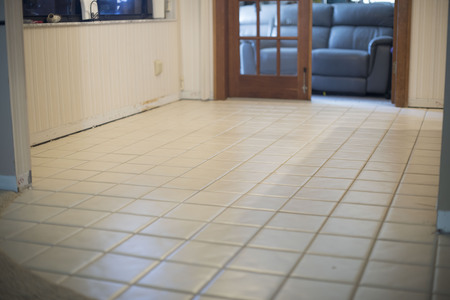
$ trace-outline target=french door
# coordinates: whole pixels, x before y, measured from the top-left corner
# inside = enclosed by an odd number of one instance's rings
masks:
[[[310,0],[299,0],[295,1],[279,0],[268,1],[256,0],[250,1],[228,0],[228,45],[229,57],[228,74],[229,96],[234,97],[245,97],[291,99],[311,99],[311,85],[309,81],[311,77],[311,50],[312,4]]]

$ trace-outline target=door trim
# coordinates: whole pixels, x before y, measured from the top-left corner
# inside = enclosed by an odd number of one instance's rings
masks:
[[[412,5],[411,0],[396,0],[395,28],[394,41],[393,62],[396,61],[396,68],[394,63],[392,69],[392,101],[398,107],[406,107],[408,103],[409,73],[410,41],[411,15],[411,9]],[[228,82],[229,71],[228,68],[229,59],[228,52],[228,11],[227,4],[228,0],[214,0],[213,10],[214,28],[214,69],[214,94],[215,100],[224,100],[229,97]],[[310,85],[311,75],[309,75],[308,85]]]

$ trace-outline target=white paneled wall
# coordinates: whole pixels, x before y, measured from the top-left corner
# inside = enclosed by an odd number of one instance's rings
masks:
[[[213,10],[213,1],[207,0],[191,0],[187,1],[183,0],[179,1],[180,9],[180,29],[182,56],[182,70],[183,90],[180,96],[185,99],[213,99],[213,24],[212,20]]]
[[[35,144],[144,110],[162,104],[179,99],[179,81],[180,75],[178,24],[176,20],[154,21],[147,21],[128,22],[104,22],[97,24],[80,23],[76,24],[38,25],[26,25],[24,29],[25,52],[29,118],[31,143]],[[163,65],[163,72],[157,77],[154,73],[154,60],[160,60]]]
[[[410,65],[409,100],[408,106],[421,107],[431,107],[442,108],[444,101],[445,74],[447,35],[448,9],[449,0],[433,0],[429,1],[417,0],[413,0],[412,15]]]

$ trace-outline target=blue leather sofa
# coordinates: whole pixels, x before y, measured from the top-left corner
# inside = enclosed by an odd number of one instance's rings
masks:
[[[362,95],[369,94],[380,94],[387,95],[390,89],[391,57],[394,7],[390,3],[358,4],[344,3],[330,5],[313,3],[312,53],[312,91]],[[281,58],[280,67],[282,76],[296,74],[297,57],[296,51],[297,45],[295,41],[286,40],[281,42]],[[271,41],[261,41],[260,50],[260,74],[276,74],[276,44]],[[241,74],[256,74],[256,53],[254,41],[242,41],[240,46],[241,64]],[[296,5],[286,4],[281,6],[281,35],[287,36],[291,32],[296,34],[297,26],[297,10]],[[268,36],[273,35],[273,29],[277,23],[274,5],[262,5],[260,18],[262,33]],[[240,12],[240,26],[241,36],[252,36],[255,26],[251,26],[256,16],[251,7],[243,6]]]

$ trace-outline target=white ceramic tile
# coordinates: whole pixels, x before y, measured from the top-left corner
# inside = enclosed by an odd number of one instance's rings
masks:
[[[314,200],[309,200],[291,199],[282,207],[281,211],[305,214],[316,215],[328,216],[334,208],[336,204],[335,202],[331,202]]]
[[[366,267],[361,282],[364,285],[377,286],[401,289],[408,289],[420,292],[427,292],[429,289],[429,280],[432,271],[430,267],[426,266],[419,266],[370,261]]]
[[[53,245],[71,236],[80,230],[80,228],[74,227],[65,226],[48,224],[39,224],[18,234],[12,237],[14,240],[23,241],[41,244],[46,244]]]
[[[436,220],[437,214],[435,210],[416,209],[402,208],[390,208],[385,221],[391,222],[423,225],[436,225]]]
[[[55,224],[71,226],[76,226],[83,227],[88,226],[102,219],[107,216],[108,216],[108,212],[91,211],[72,208],[61,213],[53,217],[46,220],[45,222],[51,224]]]
[[[65,207],[67,208],[72,207],[92,197],[90,196],[92,195],[82,194],[68,193],[56,192],[44,197],[36,202],[36,204],[42,205],[46,205],[56,207]]]
[[[154,187],[150,187],[134,185],[119,184],[112,187],[102,192],[101,194],[107,196],[125,197],[132,198],[138,198],[146,194],[155,189]]]
[[[242,225],[253,226],[261,226],[267,222],[273,215],[274,213],[272,212],[256,210],[252,210],[235,208],[226,208],[220,215],[214,219],[214,222],[221,223]]]
[[[348,191],[345,195],[342,200],[342,202],[353,203],[372,205],[377,205],[388,206],[392,199],[393,195],[391,194],[375,192],[352,191]]]
[[[117,214],[112,214],[104,218],[98,222],[89,226],[92,228],[120,231],[129,232],[136,232],[148,225],[156,219],[153,217],[133,215],[131,214],[115,213]]]
[[[342,203],[337,206],[332,215],[334,217],[350,218],[359,219],[372,220],[376,221],[381,220],[384,216],[387,208],[380,206],[364,205],[356,204],[352,204]]]
[[[93,182],[89,182],[83,181],[85,182],[80,182],[75,184],[68,187],[63,190],[64,192],[73,193],[95,194],[101,193],[102,192],[114,186],[114,184],[108,183]]]
[[[115,281],[126,283],[130,283],[137,279],[152,268],[157,262],[153,260],[109,253],[104,255],[89,265],[78,272],[77,275],[90,277],[99,279]]]
[[[231,269],[251,272],[264,273],[279,275],[286,275],[294,266],[301,254],[296,253],[254,248],[246,248],[240,252],[227,267]]]
[[[73,274],[82,267],[88,264],[101,255],[100,252],[82,250],[59,247],[53,247],[30,259],[24,265],[25,267],[39,270],[59,273],[68,274]]]
[[[380,231],[378,238],[388,240],[398,241],[413,242],[432,243],[435,238],[435,232],[436,230],[434,226],[430,226],[409,224],[384,223]]]
[[[27,229],[36,225],[36,223],[27,222],[19,221],[12,220],[0,219],[0,238],[4,239],[16,234],[17,234]]]
[[[41,222],[50,218],[64,211],[64,208],[56,207],[52,207],[33,205],[26,205],[26,206],[19,208],[15,210],[2,216],[4,217],[2,218],[15,220],[19,221],[36,222]]]
[[[203,229],[195,236],[195,240],[222,243],[236,245],[242,245],[249,241],[252,236],[257,232],[258,228],[245,226],[240,226],[225,224],[210,224]]]
[[[144,229],[140,231],[140,233],[158,236],[162,236],[176,238],[188,239],[201,228],[207,224],[199,221],[185,220],[174,219],[166,218],[161,218],[156,221]]]
[[[205,295],[224,297],[234,299],[256,299],[260,300],[265,299],[271,299],[275,291],[282,281],[283,277],[279,276],[264,274],[252,273],[248,273],[240,271],[228,270],[224,270],[205,291]]]
[[[226,262],[230,260],[232,256],[236,254],[240,247],[229,245],[225,245],[201,242],[191,241],[184,245],[171,255],[168,258],[168,260],[178,262],[199,265],[203,265],[212,267],[221,268],[225,265]]]
[[[129,237],[131,235],[124,233],[111,231],[91,229],[85,229],[80,231],[68,238],[59,243],[59,245],[67,247],[89,250],[100,251],[104,252],[108,251]]]
[[[267,225],[267,227],[277,229],[294,230],[310,232],[317,232],[324,222],[326,218],[322,216],[317,216],[297,214],[287,213],[277,213],[271,220]]]
[[[166,217],[184,219],[188,220],[205,221],[210,221],[220,213],[225,208],[215,206],[211,206],[192,204],[181,204],[167,214]]]
[[[187,294],[176,292],[164,290],[154,289],[146,287],[135,286],[133,285],[115,300],[127,300],[131,299],[138,300],[154,299],[177,300],[188,300],[192,298],[192,294]]]
[[[389,241],[378,240],[374,246],[371,257],[372,260],[385,261],[401,263],[428,265],[432,263],[434,255],[434,249],[433,245],[429,244],[412,243]]]
[[[408,195],[396,195],[393,200],[392,207],[399,207],[419,209],[424,209],[435,210],[437,205],[437,197],[418,196]]]
[[[41,245],[29,243],[19,242],[7,240],[5,241],[0,241],[0,249],[17,263],[21,264],[26,261],[44,251],[50,247]]]
[[[214,268],[202,266],[198,266],[183,264],[172,262],[163,262],[152,270],[139,281],[139,284],[142,285],[175,290],[194,293],[198,292],[214,275],[218,271]],[[189,276],[185,275],[189,274]]]
[[[363,265],[363,260],[347,258],[343,258],[324,256],[306,254],[301,260],[293,272],[291,276],[320,280],[354,283],[358,278],[359,272]]]
[[[119,212],[123,213],[127,213],[140,215],[155,216],[161,216],[168,212],[172,209],[178,205],[173,202],[162,201],[144,200],[136,200],[119,210]]]
[[[165,258],[169,254],[177,248],[182,242],[182,240],[158,237],[139,235],[134,235],[114,249],[113,252],[121,254],[130,255],[146,258],[158,259],[160,260]]]
[[[249,243],[250,246],[255,247],[271,249],[277,250],[292,251],[301,252],[305,250],[315,235],[312,233],[289,231],[265,228],[260,231]]]
[[[283,205],[288,199],[288,197],[271,197],[259,195],[244,195],[231,205],[234,207],[244,208],[251,209],[270,210],[274,211],[280,209]]]
[[[122,289],[125,285],[117,283],[111,282],[72,276],[61,282],[61,285],[79,293],[85,296],[100,300],[106,300],[112,297]]]
[[[371,246],[372,241],[370,239],[353,237],[338,236],[319,234],[314,240],[307,252],[311,254],[317,254],[324,255],[345,257],[354,258],[365,258],[369,251]]]
[[[296,198],[311,200],[335,201],[335,202],[339,201],[344,194],[345,190],[330,189],[316,188],[309,188],[303,187],[294,195],[294,198]]]
[[[361,286],[357,289],[354,300],[376,300],[380,299],[389,300],[424,300],[429,299],[429,295],[426,293],[419,293],[399,290],[368,287]]]
[[[275,299],[280,300],[299,299],[297,300],[316,299],[326,300],[341,299],[350,299],[351,294],[353,286],[347,284],[316,281],[302,279],[296,278],[289,278],[275,298]]]
[[[74,207],[80,209],[100,211],[114,212],[134,201],[134,199],[117,197],[107,196],[94,196],[83,202]]]
[[[195,190],[191,190],[166,188],[157,188],[152,191],[146,195],[142,196],[142,199],[156,200],[160,200],[176,202],[182,202],[189,198],[191,196],[197,192]]]

